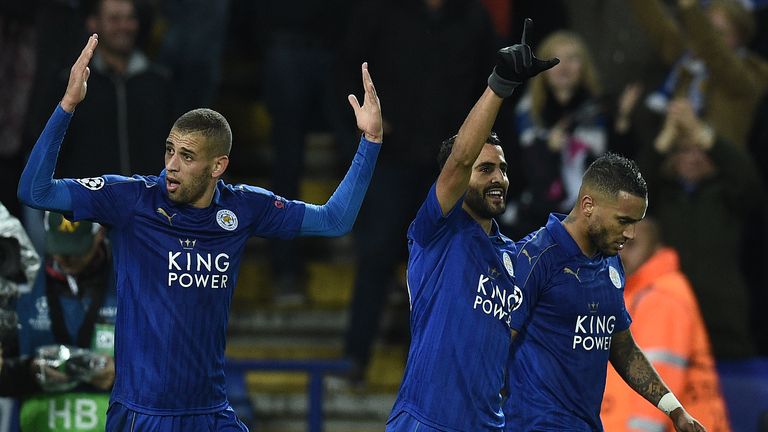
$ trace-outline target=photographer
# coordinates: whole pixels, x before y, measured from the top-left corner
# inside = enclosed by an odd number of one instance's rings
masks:
[[[15,360],[22,366],[23,372],[15,374],[14,396],[22,398],[20,417],[21,430],[39,432],[104,430],[110,391],[114,380],[114,327],[116,315],[115,275],[113,271],[111,251],[102,226],[89,222],[73,222],[56,213],[47,213],[45,219],[47,256],[30,292],[19,297],[17,307],[20,325],[18,335],[21,357]]]
[[[0,202],[0,395],[8,395],[13,387],[10,377],[14,376],[17,365],[12,361],[5,362],[3,356],[15,354],[19,349],[16,345],[15,335],[17,327],[17,316],[13,307],[13,302],[20,292],[28,292],[40,265],[40,260],[19,220],[12,216]]]

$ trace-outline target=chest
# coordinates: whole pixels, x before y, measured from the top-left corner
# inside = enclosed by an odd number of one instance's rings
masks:
[[[560,263],[551,267],[549,280],[542,292],[539,301],[539,307],[549,318],[564,325],[571,326],[577,323],[591,322],[594,330],[596,325],[606,326],[611,318],[620,316],[624,308],[623,294],[624,278],[617,267],[617,263],[598,263],[564,264]]]

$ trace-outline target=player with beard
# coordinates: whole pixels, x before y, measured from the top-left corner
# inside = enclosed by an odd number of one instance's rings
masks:
[[[635,162],[610,152],[593,162],[583,176],[576,204],[568,215],[551,214],[546,225],[517,244],[519,252],[515,261],[517,276],[523,295],[521,307],[511,315],[511,327],[522,330],[520,336],[513,330],[513,347],[509,362],[509,397],[504,407],[507,431],[603,431],[599,416],[608,360],[629,386],[668,415],[678,431],[704,431],[704,427],[689,415],[661,379],[635,342],[629,329],[631,319],[624,305],[624,269],[617,254],[635,235],[635,225],[644,218],[647,207],[647,186]]]
[[[117,284],[117,313],[115,333],[115,380],[107,413],[106,430],[117,432],[140,430],[165,431],[247,431],[247,427],[238,420],[226,397],[224,363],[228,315],[242,255],[249,237],[288,238],[302,235],[337,236],[350,232],[371,178],[383,135],[380,104],[366,64],[361,67],[365,97],[362,107],[354,95],[348,97],[363,135],[352,164],[338,188],[324,205],[290,201],[259,187],[226,184],[221,178],[227,168],[232,141],[232,132],[224,116],[210,109],[195,109],[177,118],[165,142],[165,168],[159,176],[105,176],[81,179],[52,179],[59,149],[76,106],[85,99],[90,62],[99,39],[94,33],[73,66],[66,91],[34,147],[20,181],[18,193],[21,201],[32,207],[52,209],[72,216],[67,219],[96,221],[109,227]]]
[[[526,42],[526,24],[521,43],[499,50],[495,69],[488,80],[488,86],[463,123],[457,135],[443,142],[438,156],[441,172],[408,230],[409,255],[407,281],[411,312],[411,343],[405,372],[398,395],[386,427],[386,431],[499,431],[504,425],[501,394],[505,380],[505,368],[511,340],[508,314],[521,303],[521,293],[514,283],[513,259],[516,254],[514,243],[502,234],[493,218],[503,212],[508,185],[507,166],[499,140],[491,129],[503,101],[523,81],[557,64],[559,59],[541,60],[534,57]]]

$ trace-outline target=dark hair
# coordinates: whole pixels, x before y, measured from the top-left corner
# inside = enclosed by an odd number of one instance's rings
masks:
[[[437,160],[440,169],[441,171],[452,151],[453,146],[457,137],[457,134],[447,139],[442,142],[438,153]],[[498,136],[495,132],[491,131],[488,137],[484,143],[489,144],[500,146],[502,145],[500,140]]]
[[[231,152],[232,138],[232,133],[229,125],[224,116],[213,110],[205,108],[199,108],[188,112],[179,117],[174,124],[173,128],[182,133],[201,133],[208,141],[208,151],[211,156],[227,155]]]
[[[639,170],[638,165],[632,160],[617,154],[609,152],[601,156],[590,165],[584,174],[582,184],[594,188],[607,195],[613,197],[617,195],[620,191],[624,191],[632,195],[640,197],[646,197],[648,192],[647,184]]]

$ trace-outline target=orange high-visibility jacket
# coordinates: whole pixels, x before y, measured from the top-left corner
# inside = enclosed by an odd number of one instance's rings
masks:
[[[709,432],[729,432],[730,428],[706,329],[695,297],[689,282],[681,272],[677,253],[672,248],[664,248],[658,251],[633,274],[626,279],[625,302],[632,319],[631,331],[638,345],[644,352],[664,381],[689,413],[703,424]],[[601,414],[601,418],[606,432],[651,432],[674,431],[671,421],[661,411],[632,390],[613,369],[609,366]]]

